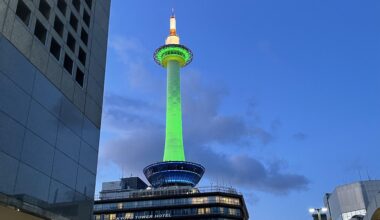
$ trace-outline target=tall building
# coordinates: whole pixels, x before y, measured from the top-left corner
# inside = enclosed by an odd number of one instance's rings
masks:
[[[95,202],[94,213],[95,220],[153,219],[240,219],[245,220],[249,218],[243,196],[234,189],[230,188],[217,187],[205,188],[196,186],[205,172],[205,168],[199,164],[186,161],[182,135],[182,122],[180,80],[180,69],[192,61],[193,54],[188,48],[181,44],[176,32],[176,19],[173,13],[170,19],[170,31],[165,44],[157,49],[154,55],[155,61],[167,70],[166,128],[166,136],[163,161],[151,164],[143,169],[144,173],[151,186],[147,188],[130,190],[116,182],[104,183],[100,196]]]
[[[370,204],[377,201],[376,199],[379,195],[380,189],[380,180],[370,180],[366,181],[361,181],[357,182],[336,187],[332,193],[327,193],[324,198],[324,203],[328,210],[328,219],[333,220],[339,220],[360,219],[367,215],[367,211],[370,206]],[[373,207],[373,212],[377,211]]]
[[[110,6],[110,0],[0,0],[0,176],[0,219],[91,219],[94,195],[104,82]]]

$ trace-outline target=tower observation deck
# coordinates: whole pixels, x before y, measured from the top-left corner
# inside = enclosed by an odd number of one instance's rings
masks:
[[[205,171],[204,167],[199,164],[188,162],[185,159],[182,130],[182,116],[181,103],[180,80],[180,69],[188,64],[192,61],[193,55],[190,49],[180,44],[180,39],[176,32],[176,20],[174,12],[170,18],[170,31],[164,45],[155,50],[154,57],[155,62],[167,70],[167,83],[166,116],[166,129],[165,144],[163,162],[154,163],[144,168],[144,173],[150,183],[155,187],[182,185],[194,186],[199,182]]]

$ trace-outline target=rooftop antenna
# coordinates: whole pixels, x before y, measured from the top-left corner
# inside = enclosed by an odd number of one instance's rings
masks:
[[[367,173],[367,177],[370,182],[371,180],[371,178],[367,167],[366,171]]]
[[[358,170],[360,181],[362,181],[362,178],[360,169],[358,167]]]

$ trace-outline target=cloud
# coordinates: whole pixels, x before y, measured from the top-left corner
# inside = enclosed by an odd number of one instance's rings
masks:
[[[246,189],[252,190],[252,189],[278,194],[286,194],[293,190],[306,190],[309,183],[309,180],[305,177],[301,175],[287,173],[283,170],[284,166],[278,161],[268,165],[263,164],[262,162],[248,155],[229,155],[217,153],[207,148],[200,148],[198,152],[192,151],[193,156],[196,156],[198,162],[205,165],[208,177],[212,179],[221,179],[224,181],[228,180],[233,185],[237,185]]]
[[[239,152],[239,149],[251,149],[256,143],[267,144],[274,140],[274,134],[281,125],[280,120],[275,120],[269,125],[270,129],[266,130],[253,121],[249,121],[242,115],[227,115],[222,113],[221,106],[224,99],[228,94],[228,90],[224,87],[219,85],[211,85],[202,81],[199,72],[189,71],[183,74],[181,86],[183,96],[183,124],[185,151],[188,160],[203,164],[206,168],[205,177],[209,179],[228,178],[233,185],[251,190],[258,190],[278,194],[286,194],[293,190],[303,190],[307,188],[309,182],[304,176],[287,172],[284,165],[279,160],[272,163],[265,163],[249,155],[238,153],[227,153],[231,152]],[[117,94],[106,94],[103,118],[102,130],[109,133],[115,133],[113,137],[102,143],[100,157],[101,164],[107,161],[112,161],[124,169],[126,173],[140,173],[144,167],[152,163],[162,160],[165,134],[165,94],[153,92],[144,86],[137,85],[136,89],[140,91],[150,93],[153,98],[133,97]],[[127,43],[118,43],[118,49],[113,48],[123,57],[131,57],[127,53],[134,53],[135,49]],[[131,72],[134,68],[129,68],[132,64],[124,64],[126,68],[126,76],[133,81],[136,74]],[[248,111],[252,118],[259,118],[252,107]],[[151,80],[152,73],[146,70],[147,80]],[[135,61],[143,65],[142,60]]]
[[[185,134],[185,138],[195,144],[213,143],[224,144],[235,144],[240,146],[247,143],[253,143],[253,140],[258,140],[263,144],[267,144],[274,140],[272,132],[276,130],[280,123],[278,121],[274,121],[271,126],[271,131],[265,129],[257,126],[256,123],[250,123],[243,116],[233,115],[225,115],[220,113],[220,107],[224,98],[228,95],[227,89],[221,86],[212,86],[203,82],[200,76],[197,72],[192,72],[184,75],[182,84],[183,104],[183,121]]]
[[[119,36],[112,36],[109,41],[109,45],[111,52],[115,54],[116,59],[122,63],[123,68],[120,69],[120,73],[126,78],[127,86],[135,90],[147,92],[155,92],[159,91],[158,87],[156,86],[160,84],[160,79],[157,74],[151,74],[147,69],[144,60],[148,58],[152,60],[152,55],[146,51],[142,43],[136,39],[130,38],[126,38]]]
[[[297,140],[301,141],[306,139],[307,137],[308,136],[304,133],[302,132],[298,132],[292,135],[292,137],[296,140]]]

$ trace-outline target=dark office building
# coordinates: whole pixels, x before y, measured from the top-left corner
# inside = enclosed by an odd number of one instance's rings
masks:
[[[82,220],[91,219],[93,206],[102,106],[109,18],[110,0],[0,0],[0,206],[0,219],[75,219]]]
[[[133,189],[121,188],[120,181],[103,183],[103,187],[98,198],[95,200],[94,211],[94,220],[115,220],[138,219],[213,219],[239,219],[243,220],[248,219],[248,213],[246,209],[245,203],[242,195],[232,188],[218,187],[204,187],[176,186],[155,188],[139,189]]]

